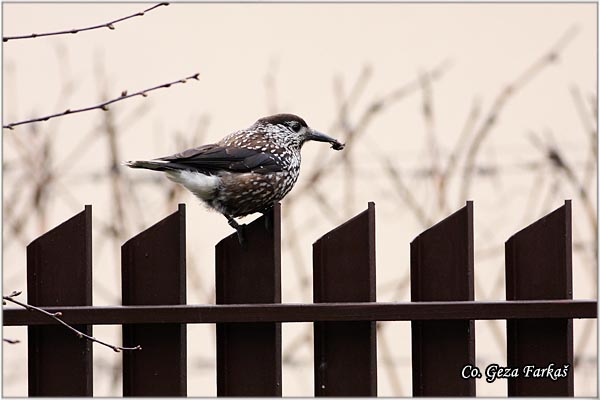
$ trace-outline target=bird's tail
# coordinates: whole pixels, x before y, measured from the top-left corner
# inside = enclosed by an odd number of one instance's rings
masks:
[[[121,165],[127,166],[131,168],[137,168],[153,170],[158,171],[166,171],[174,169],[168,165],[165,161],[155,160],[147,160],[149,161],[142,160],[139,161],[123,161]]]

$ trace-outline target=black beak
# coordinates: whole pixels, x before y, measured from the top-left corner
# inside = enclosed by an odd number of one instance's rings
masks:
[[[345,144],[343,144],[331,137],[315,130],[311,129],[310,133],[307,136],[307,141],[310,140],[314,141],[327,142],[332,144],[332,148],[336,150],[341,150],[344,148]]]

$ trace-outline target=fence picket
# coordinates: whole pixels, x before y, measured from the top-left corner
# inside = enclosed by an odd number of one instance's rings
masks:
[[[268,214],[252,222],[245,227],[246,248],[241,248],[236,232],[216,244],[216,304],[281,303],[281,272],[280,223],[281,216],[280,205],[276,204]],[[217,396],[282,396],[281,378],[281,323],[230,323],[217,325]],[[269,218],[268,228],[265,219]]]
[[[376,302],[375,237],[375,204],[371,202],[365,211],[326,234],[313,244],[313,294],[315,303],[334,302]],[[376,321],[361,321],[359,322],[314,322],[314,379],[316,396],[377,396],[377,388]]]
[[[574,396],[572,318],[597,318],[596,300],[572,300],[572,230],[571,200],[566,200],[564,205],[513,235],[505,244],[507,302],[474,302],[473,202],[468,201],[464,207],[414,238],[410,246],[411,303],[375,303],[375,205],[371,201],[366,210],[318,239],[313,245],[313,302],[335,304],[281,304],[281,212],[280,205],[246,227],[246,246],[240,246],[236,232],[216,245],[216,303],[234,306],[186,305],[185,205],[180,204],[177,211],[126,242],[122,247],[122,294],[125,307],[92,307],[92,263],[91,206],[27,245],[27,302],[52,312],[61,311],[63,320],[91,336],[93,324],[122,324],[124,346],[142,345],[142,350],[123,352],[123,396],[187,396],[186,323],[217,323],[217,396],[282,396],[281,322],[314,322],[314,392],[316,396],[377,396],[376,321],[411,321],[413,396],[474,396],[476,379],[462,379],[463,366],[475,363],[474,319],[506,319],[508,366],[519,370],[520,378],[507,380],[509,396]],[[4,326],[27,325],[29,396],[93,396],[92,345],[42,314],[15,308],[3,309]],[[556,380],[537,375],[562,372],[568,365],[566,377],[555,375]],[[524,377],[526,365],[533,365],[528,377]]]
[[[35,306],[61,306],[92,305],[92,274],[91,205],[86,205],[83,211],[36,239],[27,246],[27,292],[28,303]],[[92,343],[86,340],[78,338],[75,334],[61,326],[28,326],[28,349],[29,353],[28,370],[28,396],[93,396]],[[76,325],[75,328],[89,335],[92,335],[92,325]]]
[[[473,203],[468,201],[466,206],[422,233],[411,242],[411,301],[449,301],[474,300]],[[461,378],[462,368],[467,364],[475,365],[475,333],[473,320],[433,321],[412,321],[412,352],[413,396],[475,396],[475,379],[466,380]]]
[[[122,247],[122,305],[173,305],[186,303],[186,289],[185,204],[180,204],[177,211],[129,240]],[[123,342],[125,346],[142,345],[142,351],[131,351],[123,353],[123,396],[187,396],[186,337],[186,324],[123,324]]]
[[[572,244],[571,221],[571,201],[567,200],[563,206],[528,226],[511,237],[505,244],[506,262],[506,300],[531,300],[572,299]],[[539,368],[546,368],[552,363],[557,370],[569,364],[567,377],[555,380],[547,379],[526,379],[522,371],[520,377],[508,380],[508,396],[574,396],[573,367],[573,332],[572,319],[516,319],[507,321],[507,358],[509,367],[522,369],[527,365],[533,365]]]

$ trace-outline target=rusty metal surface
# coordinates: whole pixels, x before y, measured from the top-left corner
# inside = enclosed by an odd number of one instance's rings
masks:
[[[368,209],[325,235],[313,244],[313,294],[315,303],[352,301],[353,302],[376,302],[375,277],[375,203],[368,203]],[[368,321],[362,322],[314,322],[314,362],[315,396],[377,396],[377,370],[376,323]]]
[[[572,299],[572,258],[571,203],[568,199],[563,206],[513,235],[506,243],[506,296],[508,300],[543,299]],[[570,369],[566,378],[556,380],[546,379],[529,379],[522,377],[508,380],[508,396],[574,396],[573,367],[573,328],[571,319],[557,319],[549,320],[537,319],[507,321],[507,357],[509,366],[522,368],[526,365],[534,365],[540,368],[546,368],[552,362],[557,369],[569,363]]]
[[[411,244],[411,300],[417,302],[431,301],[474,300],[473,269],[474,264],[473,249],[473,204],[469,201],[466,206],[422,233]],[[475,379],[465,380],[461,378],[461,370],[467,364],[475,365],[475,336],[473,320],[437,321],[412,321],[412,354],[413,396],[475,396]]]
[[[185,212],[185,205],[180,204],[177,211],[131,239],[122,246],[122,300],[124,305],[174,305],[186,303]],[[125,346],[142,345],[142,351],[129,351],[123,353],[123,396],[187,396],[186,337],[186,324],[145,324],[131,325],[123,324],[123,342]]]
[[[91,206],[86,205],[84,211],[39,237],[27,246],[27,291],[28,303],[37,306],[63,306],[85,305],[92,306],[92,273]],[[28,331],[28,396],[93,396],[92,343],[79,338],[72,332],[61,326],[49,326],[39,327],[29,326]],[[92,335],[92,325],[76,325],[75,328],[87,334]]]
[[[281,303],[281,292],[280,205],[277,204],[270,213],[270,229],[266,228],[264,216],[246,226],[247,248],[241,248],[236,232],[223,240],[216,245],[216,304],[269,303]],[[281,370],[281,323],[258,322],[249,324],[217,324],[217,396],[282,396]]]
[[[597,300],[539,300],[537,301],[461,302],[383,303],[304,303],[282,304],[216,305],[145,306],[61,307],[47,307],[50,312],[62,311],[65,322],[76,324],[96,324],[189,323],[256,322],[301,322],[324,321],[393,321],[466,319],[483,320],[492,320],[534,318],[597,318]],[[38,313],[32,313],[20,308],[8,307],[3,310],[3,325],[8,326],[37,325],[52,325],[56,322]]]

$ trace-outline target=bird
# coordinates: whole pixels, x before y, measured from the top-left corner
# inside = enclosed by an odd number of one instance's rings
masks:
[[[236,230],[240,244],[245,246],[244,225],[239,223],[234,219],[255,213],[267,214],[274,204],[283,199],[291,190],[298,180],[301,162],[301,149],[307,141],[329,142],[334,150],[342,150],[345,145],[337,140],[308,126],[304,119],[296,115],[284,113],[263,117],[247,128],[231,133],[216,143],[203,145],[171,155],[150,160],[124,161],[125,166],[164,172],[169,179],[183,186],[210,208],[224,215],[230,226]]]

